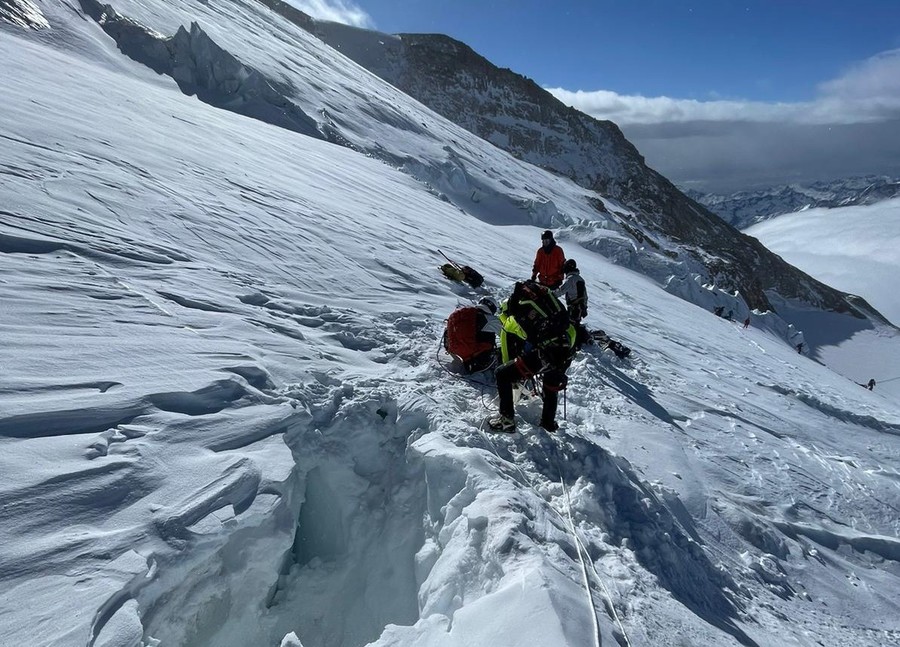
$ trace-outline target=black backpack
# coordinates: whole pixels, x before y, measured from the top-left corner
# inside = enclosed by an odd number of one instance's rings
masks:
[[[478,288],[484,283],[484,279],[482,275],[468,265],[462,267],[465,282],[473,288]]]
[[[568,311],[548,288],[534,281],[518,282],[508,303],[509,312],[526,334],[527,340],[536,346],[541,346],[556,342],[569,346],[571,342],[569,338],[570,319]]]

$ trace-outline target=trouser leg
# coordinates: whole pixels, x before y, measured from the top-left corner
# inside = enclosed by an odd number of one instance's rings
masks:
[[[540,357],[537,351],[531,351],[502,365],[495,372],[499,398],[499,408],[500,414],[509,417],[514,417],[513,390],[513,384],[521,380],[530,378],[541,369]]]
[[[543,407],[541,418],[542,422],[551,422],[555,420],[555,418],[558,406],[558,392],[554,391],[549,391],[544,386]]]
[[[550,370],[544,373],[542,382],[543,392],[543,398],[542,423],[550,423],[554,422],[558,406],[559,391],[565,388],[567,383],[567,377],[563,371],[555,370]]]
[[[513,385],[519,378],[519,371],[516,365],[516,360],[512,360],[497,368],[495,375],[499,398],[499,411],[501,415],[508,417],[513,417],[514,413],[513,402]]]

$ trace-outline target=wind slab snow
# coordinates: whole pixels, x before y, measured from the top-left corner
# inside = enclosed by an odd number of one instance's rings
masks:
[[[653,250],[640,249],[589,205],[590,193],[508,156],[439,118],[256,2],[120,2],[111,9],[64,2],[37,3],[50,27],[36,31],[0,21],[0,57],[4,62],[0,117],[0,298],[4,349],[0,396],[0,639],[2,645],[393,646],[510,645],[896,645],[900,640],[899,402],[880,387],[871,392],[788,346],[783,321],[756,313],[750,330],[711,315],[708,305],[729,297],[691,285],[689,272],[662,282]],[[542,228],[550,226],[582,269],[591,297],[590,328],[602,328],[635,349],[630,362],[590,348],[574,361],[562,431],[552,436],[534,427],[540,402],[520,404],[520,434],[496,437],[479,431],[492,391],[448,376],[435,359],[444,318],[457,304],[478,296],[442,279],[438,247],[488,276],[483,292],[503,297],[527,271]],[[317,124],[317,136],[270,123],[239,89],[249,77]],[[169,68],[216,81],[200,90],[152,70],[128,44],[111,39],[136,28],[152,53],[191,51]],[[816,351],[840,353],[863,322],[806,309]],[[887,327],[872,329],[866,347],[896,358],[897,333]],[[182,27],[195,43],[215,43],[182,50],[165,44]]]

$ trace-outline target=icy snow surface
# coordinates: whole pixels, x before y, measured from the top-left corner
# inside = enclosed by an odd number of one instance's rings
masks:
[[[214,42],[293,97],[334,144],[240,114],[227,105],[183,94],[175,80],[125,56],[97,23],[79,17],[80,4],[41,2],[51,29],[36,32],[0,23],[0,320],[4,344],[0,394],[0,645],[109,646],[148,645],[353,647],[491,645],[894,645],[900,642],[900,406],[887,389],[866,390],[785,343],[786,322],[755,314],[749,330],[713,316],[691,279],[635,273],[620,232],[598,220],[583,189],[513,159],[442,120],[254,2],[144,2],[117,3],[117,12],[166,37],[195,21]],[[529,270],[541,227],[554,226],[568,255],[577,259],[591,295],[590,328],[602,328],[635,350],[628,362],[591,347],[573,362],[562,429],[554,436],[535,428],[540,403],[533,397],[519,405],[520,434],[498,437],[479,431],[494,396],[489,385],[455,379],[437,361],[443,320],[455,306],[486,292],[501,297]],[[838,350],[860,322],[813,311],[799,314],[809,343]],[[477,294],[441,278],[439,248],[485,273],[487,284]],[[870,330],[865,346],[881,358],[897,351],[897,334],[885,328]]]
[[[900,293],[897,289],[897,281],[900,276],[900,198],[871,205],[829,209],[817,208],[777,217],[748,229],[744,232],[755,237],[792,264],[818,279],[841,290],[861,296],[895,324],[900,324]],[[840,317],[829,316],[830,322],[823,321],[834,334],[850,340],[836,344],[824,343],[817,349],[817,357],[832,368],[863,384],[873,377],[882,392],[900,401],[900,352],[893,344],[886,347],[880,341],[886,334],[894,339],[894,334],[883,329],[856,330]],[[795,313],[793,320],[803,327],[806,313]]]
[[[900,295],[895,284],[900,273],[900,198],[871,205],[836,208],[815,208],[781,216],[749,228],[744,232],[755,237],[786,260],[811,275],[841,290],[862,296],[894,323],[900,323]]]

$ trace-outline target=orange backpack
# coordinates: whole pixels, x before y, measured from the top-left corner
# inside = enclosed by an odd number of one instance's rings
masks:
[[[494,348],[492,343],[478,340],[478,334],[479,310],[475,307],[460,307],[448,317],[444,343],[447,352],[458,357],[463,361],[467,362],[477,356]]]

